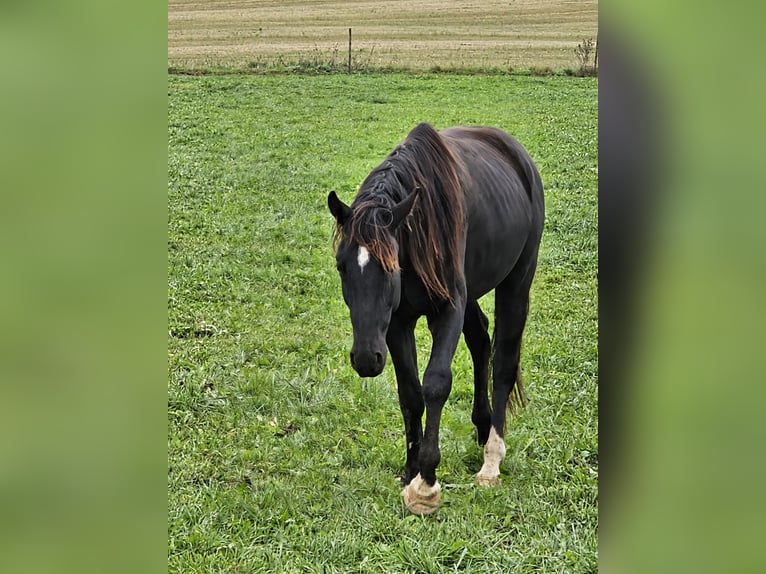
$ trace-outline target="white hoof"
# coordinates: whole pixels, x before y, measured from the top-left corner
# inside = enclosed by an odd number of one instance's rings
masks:
[[[505,457],[506,450],[503,438],[498,435],[494,428],[492,428],[487,442],[484,447],[484,463],[476,477],[476,482],[481,486],[495,486],[501,483],[499,466]]]
[[[476,477],[477,484],[483,487],[490,487],[499,485],[502,482],[499,476],[499,473],[494,475],[492,474],[484,474],[481,472],[479,472]]]
[[[411,513],[422,516],[434,513],[438,509],[440,502],[440,492],[441,488],[438,481],[431,487],[422,479],[420,473],[402,490],[402,495],[404,499],[405,505]]]

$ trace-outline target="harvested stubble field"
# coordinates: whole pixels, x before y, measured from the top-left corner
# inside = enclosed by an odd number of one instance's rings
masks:
[[[486,70],[571,69],[580,66],[574,50],[585,39],[596,39],[598,27],[598,0],[488,0],[484,1],[416,0],[336,1],[168,0],[168,67],[186,70],[248,70],[263,71],[285,69],[339,70],[345,68],[348,57],[348,28],[352,28],[352,62],[356,70],[395,69],[399,70],[460,69]]]

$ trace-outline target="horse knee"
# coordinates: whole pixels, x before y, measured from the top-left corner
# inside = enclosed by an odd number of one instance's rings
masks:
[[[424,378],[422,389],[423,397],[427,408],[430,405],[440,405],[446,402],[451,390],[452,382],[452,374],[450,369],[435,371],[429,371]]]

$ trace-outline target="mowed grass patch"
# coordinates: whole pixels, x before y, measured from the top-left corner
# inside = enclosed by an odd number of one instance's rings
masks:
[[[596,0],[567,1],[563,0],[490,0],[482,2],[458,2],[442,0],[320,2],[300,0],[281,2],[251,2],[247,0],[170,0],[168,6],[168,65],[176,68],[200,70],[221,69],[255,70],[294,69],[322,71],[342,70],[347,66],[348,28],[352,28],[352,64],[355,70],[384,69],[513,69],[550,68],[555,70],[579,67],[574,50],[585,38],[596,38],[598,27],[598,4]]]
[[[480,77],[388,74],[367,76],[169,77],[168,379],[168,556],[170,572],[594,572],[596,567],[598,445],[597,434],[597,145],[597,79],[589,78]],[[522,358],[530,405],[509,422],[502,486],[482,490],[472,481],[483,460],[471,426],[472,372],[469,353],[462,342],[453,363],[454,386],[443,417],[439,473],[445,503],[436,516],[424,519],[409,515],[401,502],[398,478],[404,466],[404,437],[392,366],[376,379],[359,379],[348,364],[351,331],[334,266],[326,197],[331,188],[349,202],[362,179],[421,120],[440,128],[464,123],[500,126],[522,141],[538,164],[546,188],[547,218]],[[429,342],[425,325],[418,325],[420,364],[425,366]],[[481,302],[491,317],[492,296]]]

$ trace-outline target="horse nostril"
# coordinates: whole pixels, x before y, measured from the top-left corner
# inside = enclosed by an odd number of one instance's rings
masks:
[[[355,356],[354,352],[350,352],[350,361],[353,367],[354,363],[355,365],[354,360]]]
[[[376,363],[378,365],[382,365],[383,361],[383,357],[381,353],[377,352],[375,353]]]

